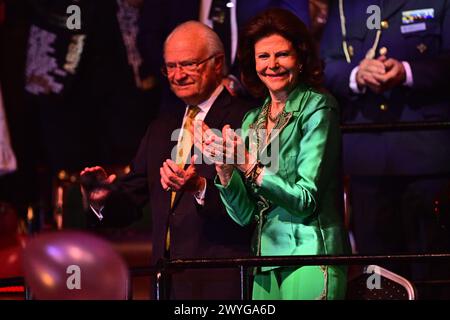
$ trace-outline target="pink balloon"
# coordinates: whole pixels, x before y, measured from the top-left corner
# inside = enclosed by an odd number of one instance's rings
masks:
[[[25,281],[30,288],[34,299],[77,300],[113,300],[126,299],[128,291],[128,269],[122,258],[115,252],[110,244],[104,240],[88,233],[71,231],[64,231],[41,234],[29,241],[23,251]]]

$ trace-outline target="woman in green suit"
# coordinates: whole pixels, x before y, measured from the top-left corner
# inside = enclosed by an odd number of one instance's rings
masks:
[[[332,97],[318,90],[322,74],[319,60],[315,53],[313,42],[304,24],[294,15],[288,11],[280,9],[270,9],[255,17],[246,27],[241,38],[239,52],[243,83],[254,95],[267,97],[262,106],[249,112],[243,120],[241,138],[225,126],[222,137],[207,133],[203,148],[204,155],[215,160],[218,176],[216,183],[223,201],[231,218],[242,226],[257,222],[254,243],[254,254],[265,256],[282,255],[332,255],[348,253],[348,240],[340,212],[340,137],[338,107]],[[254,280],[253,299],[341,299],[345,297],[346,277],[346,268],[339,266],[304,266],[300,267],[264,267],[257,270]],[[246,151],[240,161],[236,161],[242,146]]]

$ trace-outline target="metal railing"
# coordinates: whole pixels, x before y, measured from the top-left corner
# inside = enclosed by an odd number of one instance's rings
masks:
[[[439,254],[416,254],[394,255],[349,255],[327,256],[323,255],[307,256],[280,256],[250,257],[219,259],[175,259],[171,260],[161,259],[156,266],[140,267],[130,269],[130,278],[146,276],[155,278],[155,294],[156,300],[164,300],[169,299],[169,293],[166,286],[166,281],[171,273],[187,269],[224,268],[238,268],[240,271],[240,296],[241,300],[249,300],[249,281],[248,272],[249,268],[268,266],[297,266],[320,265],[357,265],[380,264],[395,262],[412,263],[424,263],[428,262],[439,263],[450,262],[450,254],[446,253]],[[15,277],[13,278],[0,279],[0,288],[18,286],[25,286],[25,299],[30,299],[31,296],[23,277]],[[447,285],[450,283],[450,279],[435,281],[419,281],[418,284],[433,284],[437,285],[442,284]],[[128,298],[132,300],[132,281],[130,280],[130,290]]]
[[[450,254],[446,253],[439,254],[416,254],[394,255],[338,255],[332,256],[328,255],[300,256],[278,256],[252,257],[221,259],[175,259],[171,260],[161,259],[156,266],[158,270],[156,274],[155,296],[157,300],[162,300],[170,298],[166,287],[166,278],[170,277],[170,273],[186,269],[211,268],[239,268],[240,272],[240,290],[241,300],[248,300],[248,268],[254,267],[273,266],[297,266],[320,265],[357,265],[380,264],[393,262],[416,263],[434,262],[435,263],[450,262]]]
[[[156,296],[159,300],[167,298],[167,291],[164,285],[165,274],[189,268],[231,268],[235,267],[240,269],[241,299],[247,298],[248,287],[246,284],[246,275],[249,267],[276,266],[291,266],[296,265],[300,266],[311,265],[347,265],[370,264],[393,262],[413,262],[417,263],[450,261],[450,254],[418,254],[396,255],[379,255],[375,256],[363,255],[339,256],[283,256],[239,258],[223,259],[190,259],[160,260],[157,266],[158,270],[156,278]],[[341,125],[341,130],[343,134],[354,133],[378,133],[386,131],[392,132],[407,131],[437,130],[450,129],[450,121],[435,121],[431,122],[404,122],[382,123],[368,123],[346,124]]]

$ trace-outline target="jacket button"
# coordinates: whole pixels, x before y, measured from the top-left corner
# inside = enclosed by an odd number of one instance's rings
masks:
[[[427,49],[427,46],[423,43],[420,44],[416,47],[419,51],[422,55]]]
[[[382,29],[386,29],[389,28],[389,24],[388,21],[384,20],[382,22],[381,20],[381,25]]]
[[[348,48],[349,55],[352,57],[354,56],[354,50],[353,46],[350,45]]]

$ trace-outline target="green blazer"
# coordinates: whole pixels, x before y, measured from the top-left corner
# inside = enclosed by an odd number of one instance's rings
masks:
[[[241,226],[247,225],[256,221],[258,225],[254,236],[253,249],[256,255],[327,255],[349,253],[349,243],[341,211],[341,194],[340,164],[341,138],[339,126],[339,114],[336,102],[330,95],[320,93],[305,85],[300,85],[291,92],[280,120],[276,126],[280,131],[274,134],[267,145],[258,146],[261,155],[275,144],[274,139],[279,139],[279,157],[272,156],[272,163],[265,167],[261,186],[248,184],[236,168],[227,186],[222,186],[216,179],[216,185],[230,217]],[[248,148],[250,129],[264,129],[270,97],[263,106],[249,111],[243,119],[242,134]],[[274,161],[278,161],[278,165],[273,165]]]

